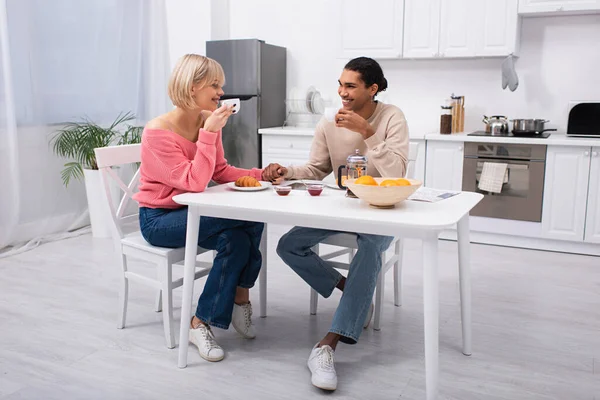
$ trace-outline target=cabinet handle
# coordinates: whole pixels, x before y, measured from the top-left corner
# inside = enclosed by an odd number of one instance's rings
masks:
[[[460,151],[464,150],[463,149],[463,146],[459,146],[458,149]]]
[[[585,156],[589,156],[589,152],[587,151],[585,151],[584,154]]]
[[[289,147],[291,148],[295,147],[293,145],[293,143],[290,143]]]
[[[598,153],[599,152],[596,151],[592,152],[592,155],[595,157],[599,156],[598,155]]]

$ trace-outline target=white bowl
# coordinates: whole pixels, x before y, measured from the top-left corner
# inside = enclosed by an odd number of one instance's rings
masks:
[[[392,208],[397,204],[405,200],[413,194],[418,188],[422,186],[422,182],[414,179],[406,179],[412,184],[409,186],[380,186],[355,184],[355,179],[345,181],[345,184],[356,196],[370,205],[377,208]],[[390,179],[394,180],[400,178],[388,177],[382,178],[374,178],[378,184],[385,180]]]

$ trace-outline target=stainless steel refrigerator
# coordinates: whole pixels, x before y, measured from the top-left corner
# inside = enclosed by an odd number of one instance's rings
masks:
[[[224,70],[226,83],[224,87],[225,94],[221,99],[240,98],[241,102],[240,111],[230,117],[222,132],[225,157],[230,165],[242,168],[260,168],[262,163],[261,156],[261,138],[258,132],[259,128],[282,126],[285,120],[286,74],[286,48],[272,45],[256,39],[206,41],[206,55],[220,63]]]

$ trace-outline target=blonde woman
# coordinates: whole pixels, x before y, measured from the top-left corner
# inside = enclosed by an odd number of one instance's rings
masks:
[[[214,60],[200,55],[188,54],[179,59],[169,80],[168,94],[176,108],[148,122],[143,132],[141,150],[140,191],[134,196],[140,206],[140,226],[143,237],[152,245],[171,248],[185,246],[187,209],[174,202],[171,198],[179,193],[204,191],[211,180],[220,183],[227,183],[247,175],[260,180],[276,180],[280,165],[273,164],[264,169],[240,169],[227,164],[222,143],[221,130],[232,113],[231,106],[225,105],[218,107],[225,79],[222,67]],[[198,246],[217,251],[213,266],[208,276],[194,316],[191,321],[190,341],[197,346],[201,357],[209,361],[221,361],[224,357],[224,351],[217,343],[210,326],[228,329],[230,322],[243,337],[250,339],[255,337],[249,291],[258,277],[262,259],[259,247],[264,224],[260,223],[205,217],[201,217]]]

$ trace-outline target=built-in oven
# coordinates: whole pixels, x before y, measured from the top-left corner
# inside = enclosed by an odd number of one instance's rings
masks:
[[[463,171],[463,190],[482,193],[484,197],[480,203],[471,211],[471,215],[486,217],[537,222],[541,223],[546,153],[546,145],[528,144],[466,142],[465,145]]]

